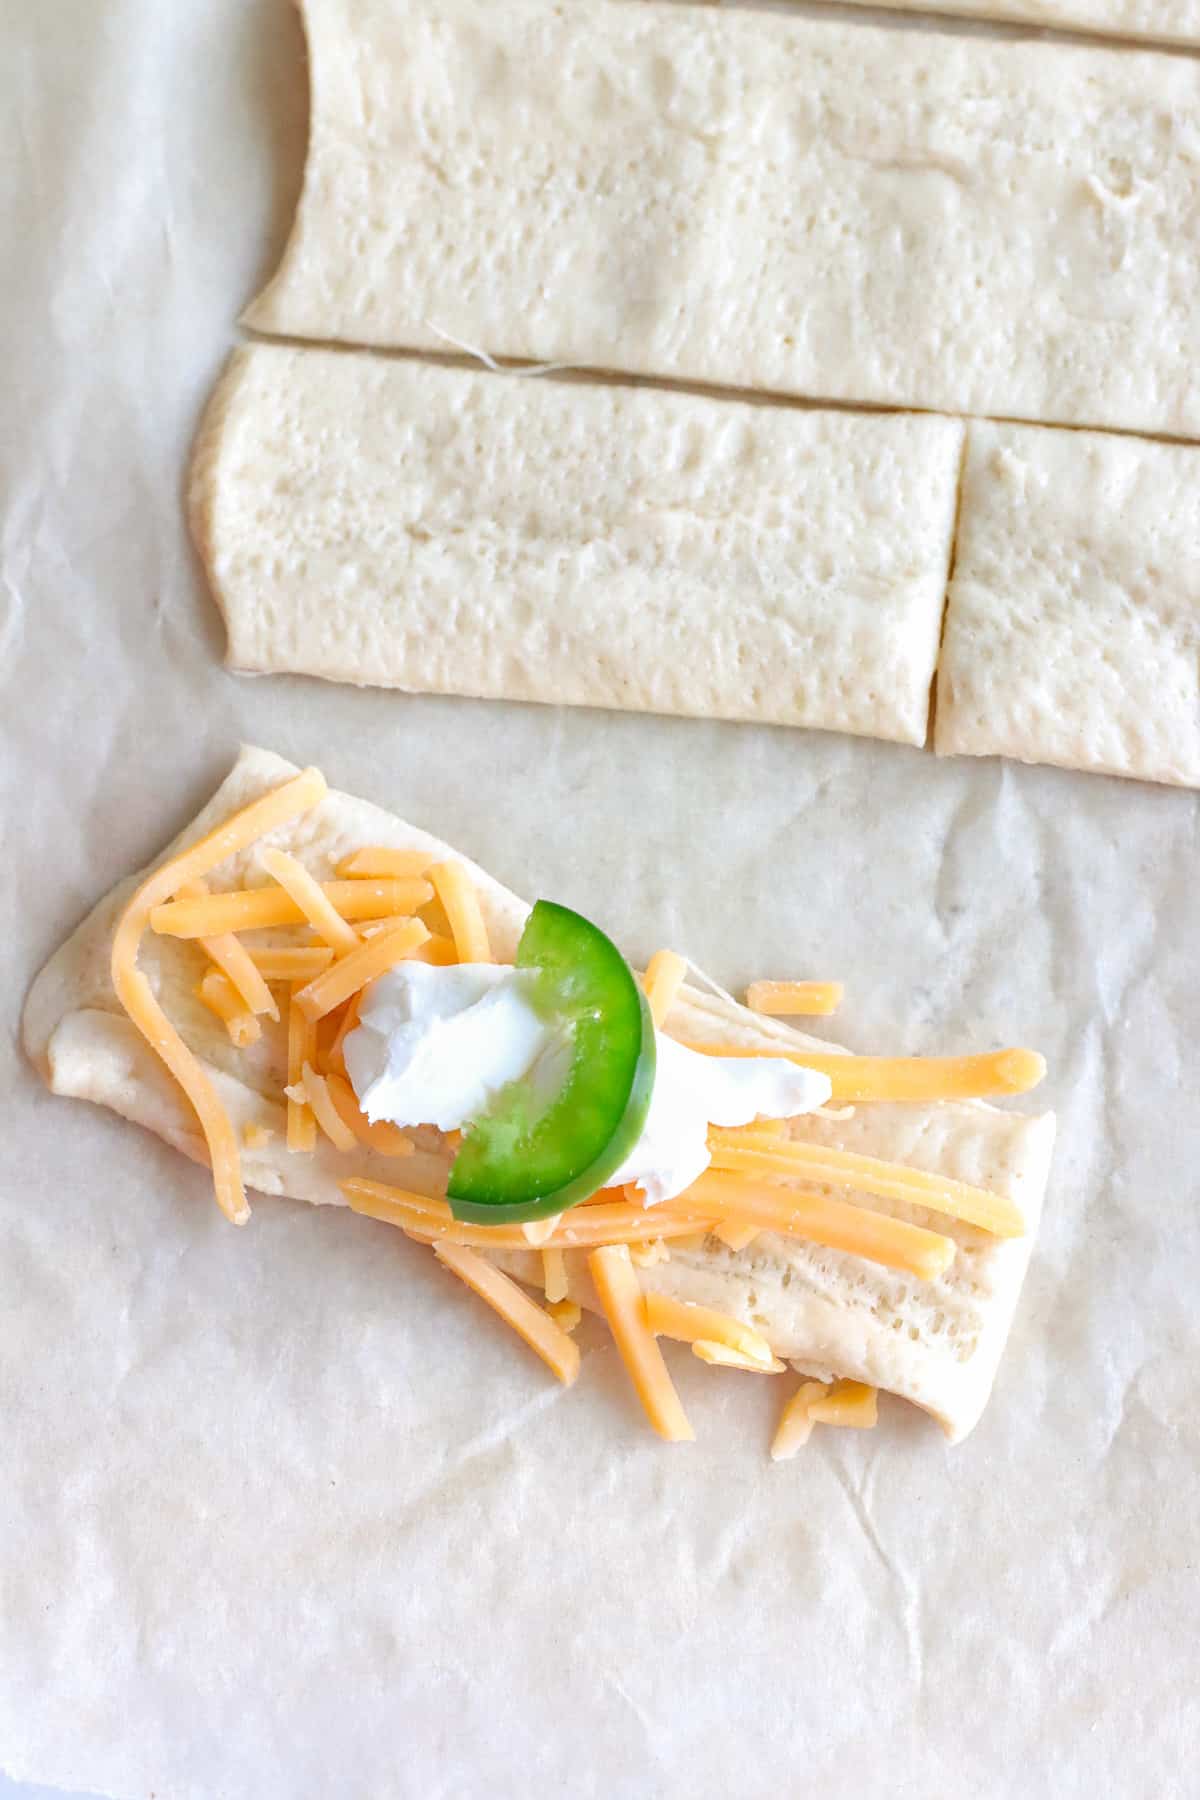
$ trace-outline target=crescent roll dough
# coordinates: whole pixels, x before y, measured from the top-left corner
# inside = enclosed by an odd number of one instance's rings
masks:
[[[925,1210],[872,1198],[869,1204],[953,1236],[958,1254],[936,1281],[920,1282],[855,1257],[765,1232],[736,1254],[710,1235],[695,1250],[676,1248],[654,1276],[660,1290],[732,1313],[765,1335],[776,1351],[813,1373],[854,1378],[893,1391],[933,1413],[955,1440],[973,1428],[986,1402],[1007,1336],[1039,1221],[1054,1133],[1053,1115],[1033,1119],[967,1102],[929,1105],[863,1104],[848,1118],[813,1116],[792,1121],[795,1136],[889,1159],[993,1189],[1017,1202],[1028,1229],[1023,1237],[1003,1239]],[[157,1133],[186,1154],[204,1161],[204,1148],[187,1101],[121,1009],[108,971],[113,930],[135,884],[131,879],[105,897],[38,975],[26,1004],[23,1026],[26,1049],[55,1092],[100,1103]],[[149,933],[140,958],[161,1004],[206,1072],[238,1127],[266,1126],[274,1135],[251,1134],[243,1154],[245,1178],[258,1189],[322,1204],[344,1204],[338,1183],[354,1174],[394,1180],[396,1164],[362,1146],[343,1153],[324,1140],[314,1155],[288,1153],[280,1095],[286,1058],[279,1028],[265,1020],[261,1039],[247,1051],[234,1050],[223,1027],[193,996],[202,954],[188,942]],[[343,857],[367,843],[455,856],[445,844],[370,804],[331,790],[314,810],[272,834],[271,842],[297,856],[315,877],[326,880]],[[699,1041],[756,1047],[825,1047],[778,1022],[685,988],[667,1020],[679,1034]],[[174,853],[298,771],[266,750],[246,749],[212,801],[164,854]],[[497,956],[512,957],[528,909],[523,901],[468,863]],[[421,1153],[403,1159],[404,1186],[432,1191],[438,1169]],[[244,880],[258,851],[252,849],[212,873],[215,891]],[[565,1253],[570,1286],[585,1302],[593,1299],[576,1252]],[[536,1274],[533,1263],[490,1252],[518,1275]]]
[[[953,527],[963,427],[956,420],[815,412],[732,403],[637,388],[520,379],[360,355],[259,346],[236,354],[216,392],[198,442],[192,481],[192,527],[228,626],[229,662],[246,671],[289,671],[418,691],[612,707],[826,728],[924,744]]]
[[[1193,787],[1200,785],[1200,449],[1085,433],[975,423],[970,426],[962,505],[938,679],[936,750],[941,754],[998,755]]]
[[[246,316],[257,329],[297,337],[445,350],[447,337],[488,352],[828,399],[1200,436],[1200,159],[1200,64],[1174,55],[899,31],[718,7],[538,0],[305,0],[313,89],[309,166],[291,241],[277,276]]]

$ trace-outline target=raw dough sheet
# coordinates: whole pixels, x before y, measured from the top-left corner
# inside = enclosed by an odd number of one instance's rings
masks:
[[[1199,204],[1200,69],[1192,58],[1084,44],[882,29],[855,11],[822,18],[623,0],[564,5],[532,0],[303,0],[315,73],[312,145],[296,227],[277,275],[244,316],[257,329],[292,337],[439,350],[452,340],[504,355],[827,400],[1200,436],[1200,389],[1192,354],[1200,329],[1200,261],[1191,224]]]
[[[0,290],[0,829],[5,847],[0,1215],[0,1419],[6,1459],[0,1558],[0,1766],[15,1776],[145,1800],[409,1800],[566,1787],[582,1799],[856,1794],[975,1800],[1187,1799],[1200,1720],[1190,1645],[1200,1596],[1193,1503],[1200,1464],[1200,1332],[1196,1320],[1200,916],[1194,902],[1198,801],[1190,793],[766,728],[359,692],[298,678],[245,681],[221,669],[221,626],[188,545],[180,500],[189,439],[232,339],[231,318],[277,256],[299,179],[305,131],[301,34],[286,0],[163,6],[152,0],[62,1],[0,11],[0,239],[14,245]],[[597,915],[637,955],[679,945],[734,987],[757,975],[842,976],[850,994],[837,1030],[855,1047],[945,1051],[1027,1040],[1047,1052],[1061,1134],[1037,1253],[989,1413],[958,1450],[926,1419],[889,1404],[876,1433],[819,1435],[796,1462],[771,1468],[765,1452],[781,1388],[672,1357],[700,1442],[671,1451],[644,1429],[602,1330],[586,1326],[581,1382],[564,1394],[452,1280],[384,1227],[262,1198],[242,1233],[216,1215],[205,1173],[114,1116],[50,1096],[16,1047],[26,982],[99,895],[190,817],[227,769],[239,737],[267,743],[458,843],[517,891],[550,895]]]
[[[189,483],[193,530],[229,630],[229,665],[248,672],[295,672],[422,692],[544,701],[816,727],[923,745],[943,614],[964,437],[960,420],[743,404],[623,385],[436,368],[408,359],[261,345],[233,358],[206,413]]]
[[[936,746],[939,753],[992,754],[1193,786],[1200,785],[1200,449],[1109,435],[977,422],[970,423],[954,561],[938,672]]]

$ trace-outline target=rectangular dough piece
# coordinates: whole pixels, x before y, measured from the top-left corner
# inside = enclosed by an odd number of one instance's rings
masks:
[[[939,754],[994,755],[1194,787],[1200,786],[1200,449],[1113,437],[979,422],[970,425],[955,561],[937,682],[935,745]]]
[[[924,744],[944,600],[961,457],[962,423],[945,419],[818,412],[716,400],[646,389],[468,371],[342,352],[260,346],[234,354],[200,433],[192,478],[192,526],[228,627],[230,664],[245,671],[288,671],[416,691],[621,708],[816,727]]]
[[[295,337],[445,350],[447,338],[497,354],[849,402],[1200,436],[1200,64],[1164,54],[903,31],[760,12],[640,3],[461,0],[305,0],[314,94],[305,187],[282,268],[245,317],[256,329]]]
[[[1200,3],[1196,0],[939,0],[932,6],[925,0],[887,0],[890,8],[1018,24],[1023,24],[1096,34],[1151,44],[1200,46]],[[873,5],[876,0],[851,0],[851,4]]]
[[[655,1281],[678,1296],[735,1311],[813,1373],[849,1375],[897,1393],[937,1416],[951,1439],[964,1437],[983,1411],[1006,1340],[1039,1224],[1054,1136],[1054,1115],[1032,1118],[970,1103],[858,1106],[850,1120],[812,1117],[793,1121],[794,1135],[896,1160],[1000,1191],[1018,1203],[1027,1224],[1026,1236],[1004,1240],[927,1211],[871,1198],[866,1205],[923,1223],[956,1239],[957,1258],[939,1280],[924,1284],[851,1256],[763,1233],[747,1251],[735,1254],[711,1236],[698,1251],[675,1253]],[[195,1118],[181,1091],[120,1008],[109,975],[115,925],[140,876],[134,876],[105,896],[39,974],[27,999],[23,1021],[24,1047],[55,1093],[102,1104],[148,1129],[200,1163],[207,1159]],[[285,1029],[264,1020],[262,1038],[249,1052],[234,1050],[223,1027],[193,996],[204,955],[190,942],[146,934],[140,959],[161,1004],[207,1072],[238,1128],[266,1124],[274,1136],[243,1151],[244,1178],[258,1190],[321,1204],[345,1205],[338,1182],[354,1174],[395,1182],[398,1164],[364,1147],[342,1154],[324,1139],[312,1156],[288,1153],[281,1089],[286,1077]],[[327,879],[343,856],[368,843],[458,857],[448,845],[367,802],[331,790],[312,812],[271,834],[269,842],[296,855],[317,879]],[[684,988],[666,1022],[678,1036],[737,1047],[835,1048],[729,1002]],[[244,748],[231,774],[206,807],[163,854],[174,854],[298,771],[263,749]],[[528,909],[527,904],[461,857],[473,878],[498,960],[512,959]],[[403,1187],[431,1193],[445,1186],[445,1164],[420,1151],[401,1163]],[[253,876],[260,846],[224,863],[210,878],[215,892]]]

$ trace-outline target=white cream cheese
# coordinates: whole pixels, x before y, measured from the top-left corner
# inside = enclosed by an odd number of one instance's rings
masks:
[[[539,1063],[561,1055],[561,1044],[527,998],[532,973],[496,965],[472,964],[446,968],[409,961],[378,978],[365,992],[358,1028],[347,1037],[344,1048],[347,1071],[363,1111],[371,1122],[385,1120],[405,1128],[427,1123],[449,1131],[478,1116],[505,1083],[531,1075]],[[709,1166],[708,1126],[746,1124],[758,1116],[787,1117],[815,1110],[831,1096],[829,1078],[780,1058],[725,1058],[695,1053],[660,1033],[657,1037],[657,1073],[648,1117],[638,1143],[609,1181],[637,1184],[650,1205],[680,1194]]]
[[[361,1006],[359,1028],[348,1035],[344,1047],[347,1071],[361,1107],[371,1123],[381,1120],[412,1126],[425,1123],[450,1131],[482,1113],[500,1088],[529,1072],[551,1035],[526,998],[531,975],[500,965],[476,964],[442,967],[408,961],[369,985]]]

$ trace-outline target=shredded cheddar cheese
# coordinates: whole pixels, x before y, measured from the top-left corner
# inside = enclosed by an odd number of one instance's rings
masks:
[[[683,1040],[687,1047],[704,1054],[728,1057],[780,1057],[830,1077],[833,1104],[879,1101],[912,1102],[972,1098],[1024,1093],[1037,1086],[1046,1074],[1045,1058],[1035,1052],[1020,1048],[957,1058],[878,1058],[789,1049],[782,1046],[762,1049]]]
[[[823,1389],[821,1394],[808,1403],[808,1416],[813,1422],[859,1429],[874,1428],[878,1420],[877,1391],[874,1387],[854,1380],[840,1380]]]
[[[359,936],[340,914],[321,886],[297,858],[279,849],[267,849],[261,855],[262,866],[293,900],[316,933],[331,947],[336,957],[345,957],[360,945]]]
[[[715,1216],[787,1235],[797,1236],[901,1270],[924,1280],[936,1279],[954,1259],[956,1248],[952,1239],[880,1213],[796,1187],[750,1182],[728,1173],[711,1170],[703,1173],[680,1200],[713,1209]]]
[[[695,1437],[670,1377],[657,1342],[646,1321],[642,1293],[626,1246],[611,1244],[589,1253],[588,1264],[596,1294],[632,1383],[655,1431],[667,1441],[692,1441]]]
[[[392,1124],[382,1121],[371,1123],[362,1112],[352,1088],[346,1078],[330,1072],[326,1077],[326,1087],[336,1112],[343,1123],[361,1143],[385,1156],[406,1157],[414,1153],[414,1141]]]
[[[548,1303],[557,1303],[566,1300],[568,1293],[568,1285],[564,1258],[561,1249],[553,1248],[543,1248],[541,1254],[544,1292]]]
[[[661,949],[651,959],[646,971],[643,985],[655,1027],[661,1029],[677,998],[687,972],[687,961],[676,952]]]
[[[819,1398],[826,1390],[823,1382],[806,1379],[789,1399],[782,1411],[770,1450],[771,1460],[777,1462],[791,1459],[810,1438],[814,1425],[809,1409],[811,1403]]]
[[[272,946],[246,951],[249,957],[265,981],[307,981],[321,973],[332,961],[333,953],[328,947],[315,945],[304,947],[282,947]]]
[[[279,1020],[279,1010],[262,974],[239,939],[230,932],[200,939],[200,947],[233,985],[248,1011],[253,1014],[265,1014],[275,1020]],[[205,898],[208,893],[207,884],[200,879],[187,884],[180,896],[184,898]]]
[[[315,1056],[316,1038],[315,1027],[295,1001],[296,989],[293,985],[289,999],[287,1027],[288,1086],[285,1090],[287,1101],[287,1147],[289,1151],[308,1154],[316,1148],[316,1122],[303,1087],[303,1069]]]
[[[672,1234],[672,1242],[675,1252],[699,1253],[703,1250],[709,1233],[709,1226],[699,1230],[681,1231],[678,1235]]]
[[[759,1234],[759,1230],[757,1226],[728,1221],[715,1223],[711,1233],[735,1253],[748,1247]]]
[[[362,990],[354,994],[345,1006],[332,1037],[323,1053],[322,1067],[323,1073],[347,1076],[344,1049],[346,1038],[358,1027]]]
[[[309,769],[239,811],[193,845],[168,860],[141,882],[118,921],[111,952],[111,975],[115,993],[128,1017],[180,1085],[200,1122],[213,1168],[215,1196],[223,1212],[235,1223],[244,1223],[250,1217],[241,1177],[239,1147],[233,1124],[205,1070],[163,1013],[144,974],[137,967],[138,950],[154,909],[168,901],[187,882],[201,879],[269,831],[310,810],[325,796],[326,783],[318,770]]]
[[[681,1302],[662,1293],[651,1291],[643,1296],[646,1322],[651,1332],[694,1345],[700,1343],[715,1344],[737,1354],[748,1362],[762,1369],[771,1369],[775,1360],[771,1347],[763,1336],[732,1316],[704,1306]]]
[[[437,966],[453,966],[460,961],[457,948],[453,940],[439,933],[433,932],[427,939],[413,954],[413,959]]]
[[[560,1224],[562,1212],[522,1223],[521,1229],[527,1243],[532,1247],[540,1247],[552,1237]]]
[[[1025,1222],[1018,1208],[1002,1195],[956,1180],[860,1154],[794,1140],[766,1148],[761,1141],[748,1139],[736,1128],[713,1131],[710,1139],[714,1168],[757,1176],[781,1175],[850,1189],[919,1206],[977,1226],[997,1236],[1012,1237],[1024,1235]]]
[[[509,1324],[547,1365],[564,1385],[570,1386],[578,1375],[580,1363],[579,1348],[564,1330],[512,1280],[468,1248],[444,1243],[434,1245],[434,1254]]]
[[[459,960],[463,963],[485,963],[493,960],[486,926],[475,889],[462,865],[457,862],[445,862],[434,865],[428,872],[435,892],[447,916]]]
[[[311,1020],[316,1021],[357,994],[369,983],[407,957],[429,937],[428,929],[420,919],[410,918],[389,923],[366,943],[359,943],[296,993],[296,1002]]]
[[[567,1298],[547,1304],[545,1311],[565,1332],[570,1333],[576,1329],[582,1320],[582,1310],[578,1303]]]
[[[339,1184],[351,1208],[384,1222],[391,1223],[428,1242],[447,1241],[474,1247],[528,1250],[529,1245],[521,1225],[502,1226],[478,1225],[457,1221],[444,1201],[354,1176]],[[621,1203],[594,1207],[579,1207],[566,1214],[548,1246],[563,1249],[589,1249],[604,1244],[637,1242],[645,1237],[646,1221],[644,1209]],[[666,1206],[656,1207],[655,1228],[665,1239],[695,1232],[695,1217],[687,1212],[665,1216]]]
[[[701,1251],[708,1232],[720,1229],[734,1238],[734,1248],[743,1232],[764,1230],[828,1245],[927,1279],[935,1279],[953,1260],[957,1249],[951,1238],[881,1213],[777,1181],[753,1182],[711,1168],[672,1202],[654,1208],[655,1221],[666,1220],[670,1229],[659,1234],[674,1239],[676,1250]],[[682,1208],[707,1215],[705,1230],[689,1234],[675,1228],[675,1219]]]
[[[829,1016],[836,1011],[844,995],[843,983],[831,981],[775,981],[765,980],[752,983],[747,990],[746,1005],[752,1011],[768,1016]]]
[[[272,1128],[262,1123],[251,1121],[244,1126],[242,1134],[242,1140],[245,1147],[250,1150],[264,1149],[273,1139],[275,1134]]]
[[[270,885],[211,894],[207,898],[159,903],[152,910],[148,923],[155,933],[188,939],[217,934],[306,924],[310,922],[301,905],[280,885]],[[414,879],[333,881],[316,884],[342,921],[378,920],[411,915],[432,898],[433,891],[428,881]]]
[[[757,1373],[782,1373],[787,1365],[773,1357],[767,1364],[746,1356],[720,1342],[700,1339],[694,1342],[691,1347],[694,1355],[702,1361],[710,1365],[726,1367]]]
[[[738,1129],[749,1138],[775,1140],[788,1137],[790,1133],[790,1121],[785,1119],[770,1119],[765,1117],[756,1119]]]
[[[325,1078],[312,1068],[311,1063],[305,1062],[302,1068],[301,1083],[306,1102],[321,1130],[337,1149],[348,1153],[356,1148],[358,1140],[354,1132],[345,1124],[333,1103]]]
[[[428,852],[387,848],[382,846],[367,846],[343,858],[337,865],[336,874],[343,879],[422,877],[437,858]]]
[[[244,1000],[228,977],[220,969],[214,968],[206,972],[194,991],[203,1004],[224,1023],[231,1042],[239,1048],[247,1047],[261,1037],[261,1027],[258,1019],[246,1005]]]

